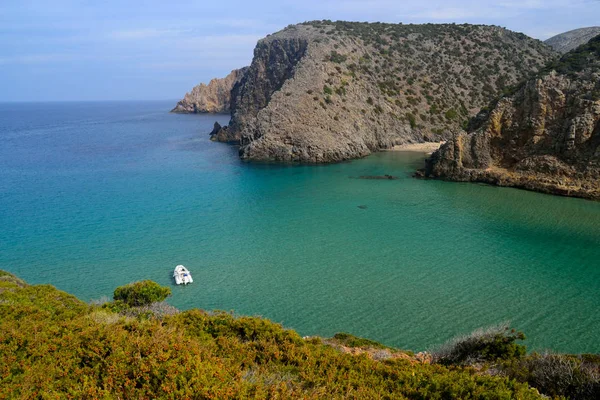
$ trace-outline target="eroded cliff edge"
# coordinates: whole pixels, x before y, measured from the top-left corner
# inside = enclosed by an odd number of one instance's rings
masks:
[[[518,187],[542,192],[600,200],[600,35],[588,43],[568,53],[558,61],[551,64],[537,77],[528,81],[513,94],[501,99],[487,111],[482,112],[470,132],[458,134],[435,152],[427,162],[425,172],[426,176],[457,181],[471,181]]]
[[[445,139],[465,125],[466,121],[507,86],[524,79],[554,58],[556,53],[543,43],[523,35],[493,26],[455,25],[414,25],[318,21],[291,26],[262,40],[257,44],[251,66],[241,79],[233,86],[231,104],[232,119],[228,127],[214,129],[212,140],[240,143],[240,155],[243,159],[288,162],[319,163],[334,162],[361,157],[400,144]]]
[[[234,70],[224,78],[216,78],[211,80],[208,85],[202,83],[196,86],[180,100],[171,112],[180,113],[229,113],[231,108],[231,95],[232,89],[236,82],[240,80],[247,68],[242,68]]]

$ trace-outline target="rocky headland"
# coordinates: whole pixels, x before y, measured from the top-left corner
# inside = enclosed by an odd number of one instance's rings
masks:
[[[202,83],[196,86],[180,100],[171,112],[180,113],[229,113],[231,106],[231,92],[234,85],[244,74],[246,68],[234,70],[224,78],[216,78],[211,80],[208,85]]]
[[[577,29],[562,33],[546,40],[545,43],[550,46],[558,52],[562,54],[566,53],[586,43],[594,37],[600,34],[600,25],[595,27],[590,27]]]
[[[401,144],[443,140],[465,127],[469,118],[507,87],[527,78],[557,56],[549,46],[524,35],[494,26],[442,24],[414,25],[317,21],[291,26],[259,41],[255,49],[252,64],[231,89],[231,121],[227,127],[215,127],[211,135],[213,140],[240,144],[241,159],[286,162],[319,163],[336,162],[360,157]]]
[[[503,186],[511,186],[549,193],[600,200],[600,36],[596,36],[586,44],[570,52],[548,66],[536,77],[521,85],[515,92],[496,101],[483,111],[472,121],[469,132],[458,133],[427,160],[425,176],[450,180],[483,182]]]

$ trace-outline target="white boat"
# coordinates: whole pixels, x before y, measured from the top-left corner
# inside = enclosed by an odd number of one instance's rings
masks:
[[[185,285],[189,283],[193,283],[193,279],[190,272],[189,271],[185,266],[181,265],[177,265],[175,268],[173,276],[177,285],[183,284]]]

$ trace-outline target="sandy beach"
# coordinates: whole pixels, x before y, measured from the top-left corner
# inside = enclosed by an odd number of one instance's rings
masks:
[[[392,151],[406,151],[417,152],[432,153],[440,147],[445,141],[439,142],[433,142],[415,143],[409,144],[397,145],[388,150]]]

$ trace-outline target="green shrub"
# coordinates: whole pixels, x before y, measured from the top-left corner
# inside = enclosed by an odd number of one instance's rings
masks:
[[[376,348],[383,349],[387,348],[387,347],[375,341],[368,339],[355,336],[348,333],[341,332],[335,334],[332,339],[335,342],[343,345],[348,347],[365,348]]]
[[[411,114],[412,113],[407,113],[406,116],[407,120],[408,120],[410,125],[412,129],[415,129],[417,126],[416,119],[415,115]]]
[[[524,382],[537,389],[542,393],[553,398],[564,397],[571,399],[600,399],[600,360],[595,357],[578,356],[548,353],[540,354],[535,353],[516,362],[504,363],[503,368],[503,373],[508,376],[519,381]]]
[[[129,309],[131,307],[123,301],[121,300],[116,300],[112,302],[108,302],[102,305],[102,309],[108,310],[114,313],[120,313],[125,311]]]
[[[155,282],[148,280],[131,283],[127,285],[118,287],[115,289],[113,297],[115,301],[121,301],[130,307],[134,307],[148,305],[152,303],[164,301],[168,297],[171,295],[171,288],[161,286]]]
[[[27,286],[27,285],[24,281],[17,277],[12,274],[2,270],[0,270],[0,285],[3,281],[7,284],[11,283],[12,284],[16,284],[20,286]]]
[[[451,120],[457,119],[458,115],[457,111],[453,109],[449,109],[445,114],[446,119]]]
[[[509,328],[508,324],[502,324],[485,329],[479,329],[468,335],[459,337],[451,340],[443,345],[432,353],[434,362],[445,365],[470,365],[486,361],[493,362],[504,360],[516,360],[521,358],[526,352],[526,347],[515,342],[526,338],[524,334]]]
[[[324,85],[323,89],[323,93],[327,95],[332,95],[333,93],[333,92],[332,88],[326,85]]]
[[[348,56],[340,54],[339,53],[335,51],[331,51],[331,53],[329,57],[329,61],[336,63],[342,63],[346,61]]]

